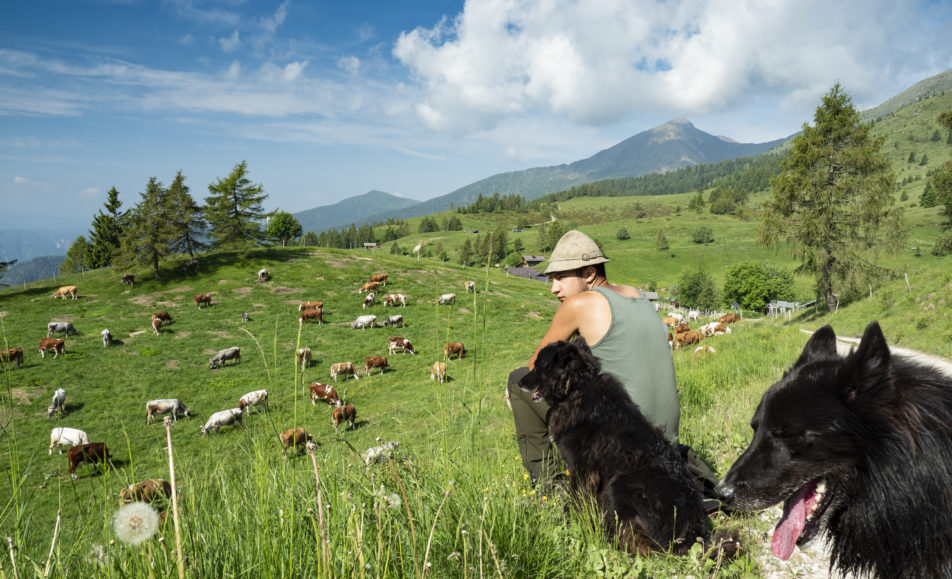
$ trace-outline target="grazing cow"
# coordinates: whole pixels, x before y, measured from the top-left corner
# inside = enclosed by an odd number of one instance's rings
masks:
[[[78,429],[67,427],[58,427],[52,429],[50,439],[49,454],[51,455],[54,447],[58,446],[62,446],[70,447],[89,443],[88,435],[83,431]],[[58,453],[62,454],[62,448],[60,448]]]
[[[7,363],[14,362],[15,364],[14,369],[19,369],[23,361],[23,352],[22,348],[11,348],[9,349],[0,350],[0,362]]]
[[[701,333],[708,337],[725,334],[731,332],[730,328],[718,322],[710,322],[700,328]]]
[[[243,312],[241,315],[241,317],[244,322],[248,322],[249,320],[249,316],[247,312]]]
[[[729,324],[737,322],[742,319],[736,314],[732,313],[728,313],[720,317],[718,321],[723,324]]]
[[[675,334],[686,332],[691,330],[689,324],[685,323],[686,324],[680,324],[676,326],[672,329]]]
[[[363,300],[362,307],[364,309],[371,305],[375,303],[375,295],[372,291],[365,296]]]
[[[228,360],[235,360],[235,364],[240,363],[240,348],[237,346],[233,346],[219,351],[209,362],[210,369],[215,369],[224,365],[224,362]]]
[[[252,406],[263,406],[266,410],[268,406],[268,392],[265,388],[247,393],[240,398],[238,405],[238,409],[243,412],[245,412]]]
[[[469,293],[471,290],[474,294],[476,291],[476,285],[475,281],[465,281],[463,282],[466,293]]]
[[[312,358],[312,350],[308,347],[304,347],[296,350],[295,353],[295,362],[296,364],[300,363],[302,371],[310,365]]]
[[[267,281],[271,278],[269,270],[264,268],[257,272],[257,282],[262,283]]]
[[[679,350],[684,346],[698,344],[702,338],[702,334],[696,330],[689,330],[691,331],[680,333],[675,335],[675,349]]]
[[[159,335],[161,327],[163,322],[160,318],[152,317],[151,324],[152,328],[155,335]]]
[[[351,362],[342,362],[334,364],[330,367],[330,375],[335,382],[337,381],[337,376],[340,375],[345,377],[351,374],[355,379],[359,379],[356,369]]]
[[[122,283],[125,284],[129,285],[134,287],[135,276],[132,274],[124,274],[122,277]]]
[[[699,310],[690,310],[687,315],[687,320],[690,321],[698,321],[699,319],[700,314]]]
[[[417,354],[414,349],[410,340],[400,337],[390,337],[388,341],[388,354],[393,355],[398,349],[404,353],[408,352],[412,354]]]
[[[105,329],[100,333],[104,348],[106,347],[111,343],[112,339],[111,332],[107,329]]]
[[[324,303],[323,301],[306,301],[299,305],[299,311],[314,309],[318,310],[323,309]]]
[[[51,337],[53,333],[63,332],[67,338],[71,334],[69,333],[78,334],[78,332],[70,322],[54,322],[48,322],[48,332],[47,337]]]
[[[171,413],[173,421],[177,421],[177,416],[180,412],[184,417],[190,417],[190,409],[183,404],[179,399],[156,399],[148,401],[146,405],[147,413],[147,425],[151,423],[156,414],[167,414]]]
[[[385,370],[389,367],[387,358],[384,356],[369,356],[365,358],[365,373],[369,376],[373,368],[380,368],[380,374],[383,374]]]
[[[303,324],[305,321],[312,320],[316,320],[319,324],[323,324],[323,309],[308,309],[302,311],[299,318],[299,324]]]
[[[350,430],[355,428],[355,422],[357,413],[354,406],[350,404],[342,407],[338,407],[333,410],[332,421],[336,432],[339,432],[338,427],[341,422],[347,422],[347,429]]]
[[[386,285],[388,280],[388,274],[385,273],[381,274],[376,274],[371,276],[368,281],[371,282],[376,282],[382,285]]]
[[[402,315],[393,315],[388,317],[386,321],[384,322],[384,326],[388,327],[391,326],[396,326],[398,323],[402,328],[404,325],[404,319]]]
[[[206,423],[200,430],[203,437],[210,431],[213,430],[218,433],[221,426],[234,424],[236,428],[242,424],[242,418],[243,414],[241,409],[234,408],[216,412],[210,416]]]
[[[194,296],[194,303],[197,308],[201,309],[202,305],[211,306],[212,298],[211,294],[199,294]]]
[[[708,345],[697,346],[692,357],[694,362],[699,358],[716,353],[716,349]]]
[[[362,457],[366,465],[381,461],[390,457],[400,444],[400,441],[389,441],[378,446],[372,447],[368,449],[363,453]],[[379,443],[380,438],[376,439]]]
[[[394,307],[398,303],[402,306],[406,306],[406,294],[390,294],[385,297],[384,302],[384,306],[388,306],[393,305]]]
[[[663,318],[662,319],[663,323],[667,326],[674,328],[680,324],[680,319],[668,316]]]
[[[309,442],[313,440],[313,436],[307,433],[305,429],[301,427],[298,428],[288,429],[279,434],[283,446],[282,455],[285,455],[289,446],[294,446],[295,448],[304,446]]]
[[[441,385],[446,379],[446,363],[437,361],[433,365],[431,371],[431,380],[438,378]]]
[[[460,342],[453,342],[445,345],[444,348],[444,359],[449,359],[453,354],[457,354],[459,360],[465,355],[466,351],[464,345]]]
[[[444,294],[438,297],[438,305],[454,304],[455,302],[456,294],[451,293],[447,294]]]
[[[78,466],[84,462],[92,464],[101,463],[111,460],[111,456],[105,443],[99,442],[94,443],[88,443],[74,446],[67,451],[67,455],[69,462],[69,473],[72,478],[77,478],[75,471]]]
[[[194,273],[198,271],[199,267],[199,263],[196,259],[185,263],[180,266],[183,271],[187,273]]]
[[[375,291],[379,288],[380,284],[379,282],[365,282],[361,287],[358,293],[369,292]]]
[[[41,357],[45,358],[45,354],[46,350],[54,350],[54,360],[60,353],[65,354],[66,353],[64,340],[52,338],[41,338],[40,340],[38,349],[41,354]]]
[[[375,321],[377,317],[376,315],[362,315],[357,318],[351,325],[352,329],[360,328],[363,329],[369,326],[371,328],[375,327]]]
[[[173,321],[168,311],[162,311],[156,312],[152,314],[152,319],[159,319],[165,324],[171,323]]]
[[[329,405],[337,407],[341,406],[342,404],[335,389],[329,385],[317,382],[312,382],[309,386],[310,396],[312,401],[312,405],[316,405],[317,400],[325,400]]]
[[[170,483],[164,479],[150,479],[131,484],[120,490],[120,498],[126,503],[139,501],[151,504],[158,503],[161,509],[165,502],[171,499],[172,488]]]
[[[674,325],[680,324],[682,323],[684,319],[684,315],[679,312],[674,311],[676,312],[669,312],[668,317],[675,319],[677,323]]]
[[[66,391],[61,388],[55,391],[50,405],[48,408],[48,417],[52,417],[58,410],[61,415],[65,415],[65,405]]]
[[[71,296],[73,299],[77,299],[78,289],[77,291],[77,286],[63,286],[56,290],[50,297],[57,298],[61,298],[66,299],[67,296]]]

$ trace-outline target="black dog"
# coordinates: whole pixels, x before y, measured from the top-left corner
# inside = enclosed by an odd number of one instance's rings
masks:
[[[773,537],[773,552],[784,560],[792,554],[795,544],[802,545],[823,532],[831,539],[831,566],[841,571],[885,577],[952,577],[952,379],[934,369],[891,355],[879,325],[875,321],[868,326],[857,349],[844,358],[837,354],[834,331],[828,325],[815,332],[791,369],[765,393],[752,420],[753,440],[718,487],[724,501],[741,510],[763,509],[784,500],[784,511]]]
[[[524,391],[534,390],[533,400],[541,398],[550,403],[549,432],[569,470],[571,487],[579,496],[592,495],[602,511],[604,526],[610,537],[617,539],[624,550],[643,554],[670,549],[684,555],[698,539],[706,540],[709,534],[706,515],[699,493],[684,462],[659,430],[648,422],[617,379],[607,374],[601,374],[599,361],[592,355],[584,340],[580,338],[574,342],[559,341],[548,345],[539,352],[533,370],[519,382]]]

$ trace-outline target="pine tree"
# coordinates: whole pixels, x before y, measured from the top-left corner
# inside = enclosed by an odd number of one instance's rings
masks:
[[[208,186],[210,196],[205,198],[206,207],[205,214],[211,229],[211,234],[216,248],[236,248],[243,250],[263,243],[267,240],[267,235],[260,224],[273,214],[265,212],[262,203],[269,196],[263,192],[263,186],[259,184],[255,185],[247,178],[247,163],[243,161],[235,167],[230,175]]]
[[[669,249],[669,244],[663,232],[663,230],[659,229],[656,238],[656,249],[660,251],[665,251]]]
[[[126,230],[121,249],[122,261],[136,264],[143,267],[151,267],[156,278],[161,277],[159,266],[161,259],[171,254],[171,243],[176,232],[169,225],[173,220],[174,211],[170,204],[170,197],[168,191],[156,177],[152,177],[147,184],[145,192],[140,193],[141,200],[130,213],[129,225]]]
[[[462,265],[467,266],[471,263],[472,255],[472,246],[468,237],[464,242],[459,251],[460,257],[460,262]]]
[[[208,225],[204,217],[203,208],[197,204],[190,194],[189,189],[180,170],[168,190],[168,202],[172,215],[168,224],[171,230],[170,249],[174,252],[188,254],[190,261],[195,261],[195,251],[208,249],[208,244],[202,241],[206,233]]]
[[[90,268],[88,266],[88,260],[91,254],[91,246],[83,236],[79,236],[70,247],[67,252],[65,260],[59,265],[59,271],[63,274],[78,273]]]
[[[105,212],[101,211],[93,218],[92,229],[89,233],[89,248],[86,263],[90,269],[94,269],[112,265],[115,256],[119,251],[123,235],[124,223],[124,213],[119,211],[122,204],[118,198],[119,194],[114,186],[107,194],[107,200],[104,204]]]
[[[885,139],[871,137],[869,126],[863,124],[848,95],[837,82],[823,98],[815,113],[814,126],[804,125],[803,130],[793,141],[789,156],[783,163],[782,172],[771,179],[771,197],[764,203],[762,220],[758,230],[760,243],[776,248],[782,237],[788,241],[794,257],[801,261],[800,270],[815,275],[817,296],[823,299],[831,310],[837,305],[836,293],[858,287],[876,279],[888,271],[874,264],[878,253],[898,250],[903,245],[902,209],[892,207],[895,180],[887,160],[881,151]]]

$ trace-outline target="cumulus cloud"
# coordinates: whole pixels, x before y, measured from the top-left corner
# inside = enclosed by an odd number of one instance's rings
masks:
[[[782,107],[801,108],[814,103],[838,79],[857,101],[890,96],[879,93],[887,82],[905,75],[913,82],[923,77],[922,53],[940,53],[931,75],[945,69],[949,58],[948,42],[934,42],[941,30],[921,20],[924,10],[885,0],[846,0],[834,3],[818,0],[778,0],[768,3],[725,0],[685,0],[680,2],[583,0],[563,1],[468,0],[457,17],[400,34],[392,52],[419,83],[424,95],[415,112],[424,124],[435,130],[460,131],[489,128],[508,118],[538,111],[586,125],[614,122],[635,111],[666,110],[672,115],[696,115],[726,110],[767,94],[778,99]]]
[[[223,52],[230,53],[234,52],[239,48],[240,44],[239,32],[236,28],[230,36],[218,39],[219,44]]]
[[[351,74],[355,74],[359,72],[361,65],[360,59],[351,55],[341,57],[336,64],[339,68]]]
[[[97,197],[102,191],[97,187],[89,187],[84,189],[79,192],[80,196],[89,198],[93,197]]]
[[[19,176],[15,176],[13,179],[14,184],[24,184],[28,182],[28,179],[24,177]]]

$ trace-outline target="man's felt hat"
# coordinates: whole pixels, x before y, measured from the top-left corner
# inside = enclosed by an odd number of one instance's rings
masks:
[[[580,231],[570,230],[562,236],[553,250],[550,259],[544,272],[547,275],[551,273],[575,270],[589,265],[593,265],[610,261],[592,239]]]

